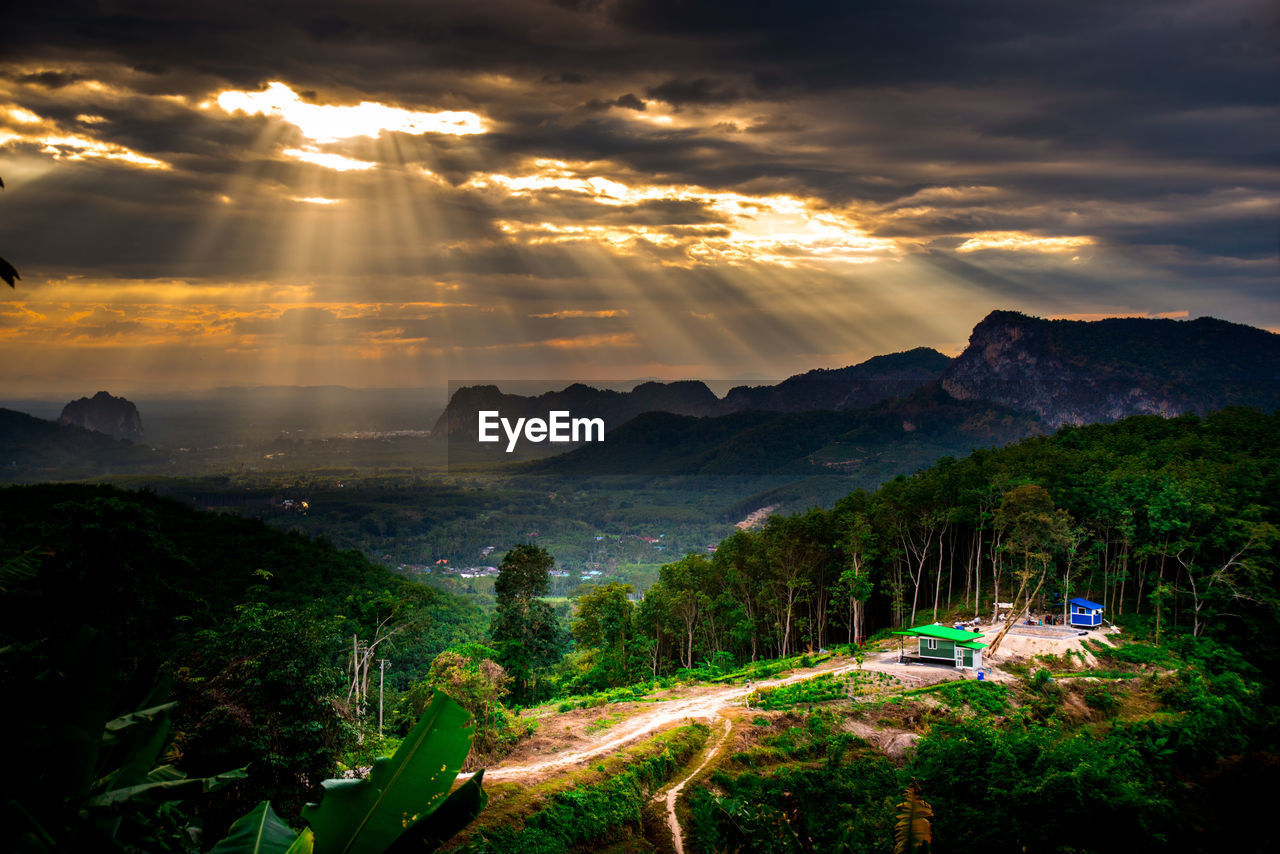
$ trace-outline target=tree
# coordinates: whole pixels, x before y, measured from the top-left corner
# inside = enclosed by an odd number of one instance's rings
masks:
[[[599,673],[599,679],[590,681],[602,682],[609,687],[617,687],[632,681],[631,653],[634,638],[633,615],[635,607],[629,598],[634,589],[629,585],[614,582],[605,585],[589,587],[577,597],[576,608],[571,631],[580,648],[588,652],[588,668]]]
[[[667,592],[668,613],[681,628],[683,635],[683,663],[686,668],[692,668],[694,663],[694,646],[695,634],[699,619],[708,602],[708,597],[703,588],[703,583],[710,571],[711,563],[705,555],[690,554],[673,564],[664,565],[660,570],[659,582]]]
[[[503,558],[495,584],[496,606],[489,633],[500,652],[498,662],[514,681],[513,695],[519,702],[528,702],[534,695],[538,671],[548,668],[560,660],[566,641],[565,634],[549,604],[537,597],[546,595],[550,589],[550,571],[555,561],[547,551],[531,544],[521,544],[510,550]]]
[[[472,714],[475,733],[473,746],[476,753],[485,754],[492,751],[501,733],[506,727],[507,717],[501,701],[509,693],[508,687],[511,680],[502,667],[493,660],[494,650],[472,643],[459,649],[442,651],[432,663],[428,677],[410,688],[399,708],[406,719],[415,721],[423,714],[436,693],[443,692]]]
[[[769,565],[769,588],[777,615],[780,633],[779,654],[785,658],[792,650],[792,639],[795,634],[796,609],[801,600],[812,594],[815,598],[819,635],[825,629],[822,623],[825,610],[821,605],[828,593],[823,589],[814,590],[814,579],[822,574],[832,558],[831,544],[826,531],[826,513],[816,508],[806,513],[789,517],[771,516],[762,532]],[[816,640],[821,644],[823,637]]]
[[[1035,484],[1023,484],[1006,493],[996,513],[996,523],[1004,531],[1004,545],[1006,550],[1021,556],[1023,560],[1022,567],[1015,573],[1019,581],[1019,587],[1012,600],[1012,607],[1004,625],[991,644],[988,654],[994,656],[1006,634],[1023,610],[1029,607],[1043,584],[1055,552],[1068,546],[1071,518],[1065,510],[1055,508],[1052,498],[1044,488]],[[1020,599],[1025,603],[1019,607]]]
[[[668,593],[663,584],[657,583],[650,587],[637,607],[633,618],[637,633],[643,633],[645,640],[645,648],[649,656],[649,664],[652,675],[656,678],[664,659],[664,652],[671,638],[668,628],[670,605]]]
[[[852,644],[865,634],[863,614],[866,602],[875,588],[869,567],[874,556],[875,533],[870,521],[865,514],[858,512],[845,517],[841,520],[844,533],[839,546],[844,555],[844,566],[836,585],[837,593],[846,598],[848,610],[848,643]]]
[[[203,776],[228,767],[246,767],[249,777],[234,789],[226,807],[227,819],[262,799],[270,799],[291,813],[301,806],[299,784],[314,786],[330,774],[351,733],[340,711],[344,677],[332,663],[332,637],[314,617],[251,603],[239,607],[233,620],[222,633],[203,632],[201,640],[207,647],[199,667],[181,671],[177,685],[181,702],[178,743],[186,768]]]
[[[499,601],[517,601],[528,602],[537,597],[546,596],[550,590],[550,572],[554,565],[554,559],[544,548],[531,544],[519,544],[504,555],[494,587],[495,595]]]
[[[731,591],[742,608],[752,661],[757,659],[759,650],[760,598],[767,572],[766,562],[760,539],[749,532],[738,530],[720,544],[712,560],[714,571],[723,578],[727,589]]]

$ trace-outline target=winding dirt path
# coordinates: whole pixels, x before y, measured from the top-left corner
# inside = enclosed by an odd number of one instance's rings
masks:
[[[596,736],[587,737],[584,743],[572,750],[521,764],[499,765],[485,770],[485,780],[520,782],[539,780],[584,764],[602,755],[613,752],[685,720],[700,719],[712,722],[724,718],[719,710],[726,706],[741,705],[751,691],[793,683],[824,674],[838,674],[857,669],[856,662],[846,661],[832,666],[831,662],[793,673],[786,677],[744,685],[717,687],[698,686],[689,689],[695,696],[657,701]],[[947,669],[905,665],[878,659],[864,660],[862,670],[890,673],[909,683],[923,685],[956,677],[956,673]],[[460,774],[458,780],[466,780],[471,774]]]
[[[676,811],[676,803],[681,792],[687,783],[699,774],[730,739],[732,731],[732,720],[722,716],[723,728],[714,744],[710,744],[705,756],[700,764],[665,793],[665,805],[667,816],[667,824],[672,834],[675,854],[683,854],[683,837]],[[652,800],[656,801],[663,799],[663,793],[659,792]]]

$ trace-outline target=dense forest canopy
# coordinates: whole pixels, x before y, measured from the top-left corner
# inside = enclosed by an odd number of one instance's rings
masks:
[[[635,697],[684,674],[723,674],[750,661],[813,655],[836,644],[861,657],[861,641],[892,629],[977,615],[989,621],[1000,602],[1053,614],[1078,595],[1103,604],[1105,618],[1173,641],[1189,663],[1145,692],[1166,712],[1092,736],[1069,728],[1057,705],[1069,696],[1037,677],[1011,717],[998,695],[956,695],[997,715],[990,721],[939,720],[904,767],[868,755],[850,759],[848,735],[817,714],[777,738],[796,757],[827,756],[830,794],[803,768],[772,776],[723,772],[716,794],[694,791],[694,823],[705,848],[759,847],[777,821],[804,824],[811,839],[876,851],[890,835],[891,805],[911,777],[938,812],[937,827],[955,840],[1048,839],[1070,827],[1040,815],[1062,796],[1031,785],[1046,772],[1110,810],[1120,839],[1166,838],[1179,797],[1165,782],[1228,752],[1247,765],[1267,741],[1277,650],[1274,628],[1280,601],[1275,582],[1280,543],[1280,415],[1233,408],[1203,417],[1136,417],[1105,426],[1071,427],[998,450],[978,451],[793,516],[776,515],[721,542],[712,554],[693,553],[664,565],[647,590],[614,580],[577,589],[571,610],[548,601],[554,555],[541,546],[521,544],[503,555],[492,610],[392,574],[360,554],[232,515],[201,512],[149,493],[67,484],[0,489],[0,691],[30,700],[13,723],[15,767],[38,769],[36,791],[57,791],[59,775],[46,764],[49,724],[74,706],[64,657],[90,626],[111,644],[112,708],[127,710],[151,689],[174,697],[172,758],[184,772],[209,781],[242,767],[247,777],[136,824],[146,850],[190,850],[189,828],[203,825],[214,837],[262,798],[294,818],[319,780],[387,751],[442,689],[459,701],[476,726],[469,768],[500,757],[539,726],[507,705],[559,698],[562,707],[608,701],[608,690]],[[985,790],[999,793],[1003,830],[984,835],[968,801],[946,789],[958,763],[992,779]],[[828,821],[825,813],[770,813],[763,805],[797,794],[867,802],[855,818]],[[1126,695],[1098,688],[1088,703],[1114,712]],[[795,702],[840,696],[800,687]],[[1166,776],[1142,777],[1144,762]]]
[[[979,450],[962,459],[947,458],[915,475],[895,478],[873,492],[855,491],[828,509],[771,518],[759,529],[735,532],[711,556],[691,555],[666,566],[625,621],[617,612],[620,592],[609,588],[579,599],[578,640],[594,650],[587,682],[602,688],[728,655],[736,661],[779,656],[854,641],[884,629],[935,621],[944,612],[992,619],[997,601],[1063,612],[1065,601],[1078,596],[1099,602],[1109,620],[1131,613],[1151,613],[1166,626],[1231,639],[1250,648],[1259,664],[1274,665],[1277,649],[1271,625],[1280,606],[1275,577],[1280,535],[1280,415],[1231,408],[1203,418],[1140,416],[1109,425],[1070,427],[998,450]]]
[[[427,677],[435,656],[452,645],[484,639],[486,618],[475,604],[400,578],[355,552],[339,552],[322,541],[276,531],[261,522],[199,511],[153,495],[90,485],[55,484],[0,489],[0,693],[10,697],[34,695],[31,711],[42,709],[41,686],[49,684],[63,653],[88,626],[109,641],[113,707],[122,709],[159,678],[179,705],[174,713],[174,748],[184,770],[200,776],[245,767],[249,777],[200,808],[207,827],[220,829],[263,797],[294,815],[317,783],[336,772],[338,761],[357,748],[377,714],[377,657],[389,660],[386,683],[392,697]],[[13,762],[19,767],[43,768],[42,741],[33,735],[46,728],[47,715],[19,715]]]

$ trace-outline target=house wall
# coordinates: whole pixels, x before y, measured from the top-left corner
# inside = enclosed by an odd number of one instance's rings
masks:
[[[954,642],[940,639],[936,639],[937,649],[927,649],[927,643],[929,639],[920,636],[919,641],[919,656],[926,658],[944,660],[954,663],[955,657],[955,651]]]

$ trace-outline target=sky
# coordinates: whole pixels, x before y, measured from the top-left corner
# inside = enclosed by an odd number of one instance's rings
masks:
[[[31,2],[2,13],[6,45],[0,84],[0,253],[21,272],[17,288],[0,292],[0,394],[154,393],[232,385],[425,386],[476,379],[773,378],[922,346],[958,354],[975,324],[994,308],[1081,319],[1109,316],[1219,317],[1280,332],[1280,6],[1264,0],[997,0],[898,2],[673,2],[669,0],[375,0],[360,2]]]

